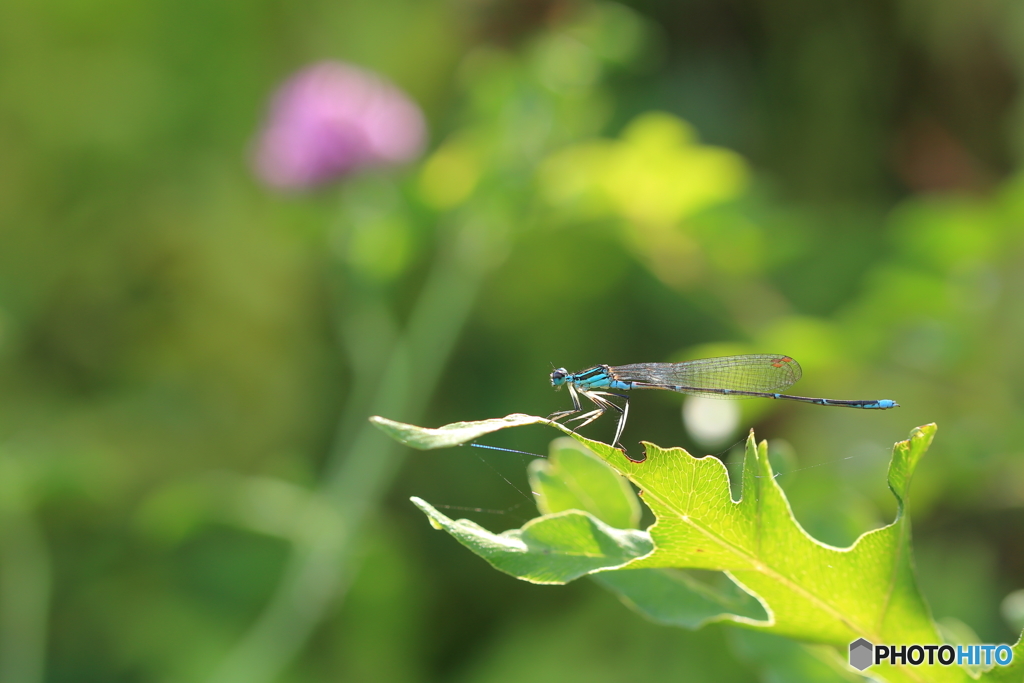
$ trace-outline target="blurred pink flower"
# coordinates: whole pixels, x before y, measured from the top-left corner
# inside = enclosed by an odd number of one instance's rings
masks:
[[[426,131],[424,118],[418,106],[401,90],[371,72],[341,62],[325,61],[302,69],[281,86],[272,100],[267,121],[257,140],[255,159],[256,172],[265,183],[278,188],[307,188],[321,184],[362,168],[400,163],[416,158],[423,149]]]

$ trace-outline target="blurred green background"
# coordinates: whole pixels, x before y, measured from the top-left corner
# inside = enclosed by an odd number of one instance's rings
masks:
[[[819,540],[842,545],[890,519],[896,507],[884,484],[889,449],[916,425],[937,421],[939,436],[918,474],[911,512],[921,584],[937,619],[952,634],[1013,643],[1024,621],[1024,502],[1024,177],[1017,175],[1024,149],[1024,5],[1010,0],[779,1],[357,0],[237,3],[8,0],[0,11],[0,681],[616,681],[644,675],[690,681],[826,680],[790,646],[713,625],[694,633],[650,625],[589,581],[552,589],[500,575],[425,522],[409,495],[501,531],[534,516],[522,456],[470,450],[408,452],[365,426],[370,413],[432,426],[520,412],[545,415],[570,404],[547,383],[549,370],[749,352],[790,353],[806,371],[796,393],[837,398],[892,398],[904,407],[880,413],[745,401],[730,433],[702,441],[682,419],[680,395],[638,395],[624,438],[722,455],[751,427],[770,440],[798,518]],[[250,154],[274,88],[296,69],[326,57],[356,63],[392,79],[425,109],[431,134],[425,157],[400,169],[354,173],[316,191],[286,194],[263,187],[251,171]],[[542,454],[555,433],[539,427],[494,435],[494,444]],[[614,425],[606,416],[585,433],[610,439]]]

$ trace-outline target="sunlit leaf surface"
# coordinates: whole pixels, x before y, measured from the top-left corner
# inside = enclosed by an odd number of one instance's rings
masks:
[[[472,422],[457,422],[435,429],[423,428],[391,420],[378,416],[371,417],[370,422],[403,444],[421,450],[429,450],[462,445],[487,434],[510,427],[534,424],[549,424],[562,428],[559,424],[540,417],[522,414],[513,414],[502,418]]]
[[[528,469],[530,484],[540,511],[545,515],[572,509],[589,512],[609,525],[619,528],[637,528],[641,514],[640,503],[626,479],[577,441],[569,438],[559,438],[552,442],[548,459],[533,460]]]

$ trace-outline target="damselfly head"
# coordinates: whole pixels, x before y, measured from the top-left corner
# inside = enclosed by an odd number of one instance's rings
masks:
[[[568,372],[563,368],[557,368],[550,375],[551,384],[555,387],[560,387],[565,383]]]

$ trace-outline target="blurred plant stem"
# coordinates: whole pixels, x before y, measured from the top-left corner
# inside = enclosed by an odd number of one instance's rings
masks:
[[[210,681],[217,683],[258,683],[275,680],[297,655],[328,610],[337,606],[356,571],[359,533],[388,488],[399,465],[403,448],[367,422],[368,415],[381,414],[412,422],[421,418],[446,362],[470,312],[484,274],[497,262],[498,239],[482,245],[479,225],[459,228],[443,246],[402,335],[394,339],[392,318],[384,297],[363,297],[362,307],[352,312],[345,335],[354,373],[352,389],[339,423],[324,479],[305,519],[301,520],[290,563],[262,615],[220,666]],[[465,248],[469,245],[484,248],[483,252]]]
[[[7,683],[40,683],[44,680],[51,574],[51,563],[46,541],[41,529],[28,510],[22,509],[0,510],[0,625],[0,681]]]

